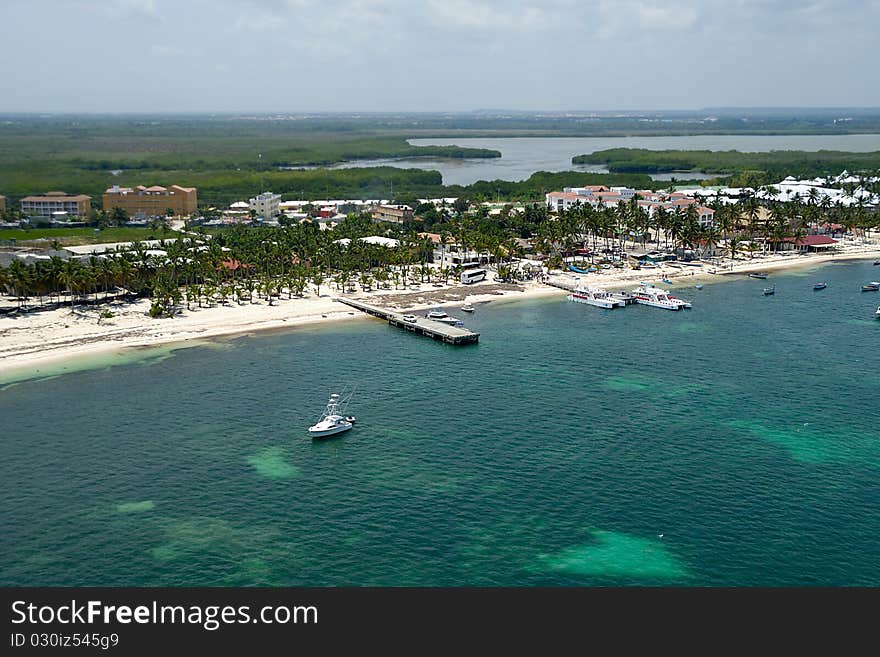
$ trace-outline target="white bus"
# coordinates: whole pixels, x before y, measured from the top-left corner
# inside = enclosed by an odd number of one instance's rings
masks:
[[[468,284],[484,280],[486,279],[487,271],[484,269],[467,269],[461,273],[460,278],[461,283]]]

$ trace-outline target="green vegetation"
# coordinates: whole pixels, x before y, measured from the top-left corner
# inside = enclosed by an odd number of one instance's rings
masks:
[[[208,119],[83,118],[79,119],[18,119],[0,123],[0,192],[12,199],[56,189],[92,195],[94,206],[100,206],[100,196],[109,185],[180,184],[200,187],[200,200],[209,204],[250,196],[260,189],[279,183],[287,192],[318,196],[324,193],[333,196],[340,182],[352,192],[383,188],[369,172],[279,171],[279,167],[321,165],[356,159],[432,157],[457,158],[500,158],[500,151],[449,146],[409,146],[404,133],[389,135],[377,122],[368,127],[356,127],[342,121],[335,122]],[[439,185],[439,176],[416,175],[415,185]]]
[[[182,310],[224,304],[272,303],[333,288],[348,293],[356,282],[363,289],[398,287],[413,282],[447,282],[458,275],[457,268],[429,266],[435,245],[416,231],[427,229],[440,234],[441,250],[453,242],[461,249],[478,252],[497,264],[497,278],[514,281],[522,274],[514,264],[524,251],[517,238],[530,238],[537,252],[547,255],[546,266],[561,267],[563,258],[587,248],[591,264],[602,250],[619,248],[625,243],[689,250],[702,257],[721,244],[732,258],[745,251],[779,248],[787,239],[802,236],[825,223],[840,224],[855,234],[880,225],[880,215],[863,207],[834,206],[815,199],[769,204],[764,212],[756,196],[745,198],[739,205],[715,205],[715,226],[701,226],[695,204],[670,212],[661,207],[651,216],[639,205],[637,195],[629,202],[597,209],[586,203],[552,216],[544,203],[526,205],[516,213],[509,204],[494,216],[483,206],[472,208],[466,199],[433,210],[425,222],[377,225],[366,215],[351,215],[330,230],[321,230],[315,222],[299,223],[283,218],[279,227],[254,227],[241,225],[207,234],[199,230],[161,242],[165,255],[151,254],[142,243],[102,258],[94,257],[84,261],[54,257],[28,265],[15,258],[7,268],[0,268],[0,289],[14,296],[20,308],[36,297],[36,307],[102,303],[120,298],[150,297],[152,317],[173,317]],[[391,248],[360,242],[356,238],[377,233],[400,240],[400,247]],[[351,238],[348,247],[339,243],[340,238]]]
[[[45,228],[23,229],[0,229],[0,242],[15,240],[20,244],[26,244],[39,240],[46,242],[57,241],[59,245],[68,246],[97,243],[107,243],[161,239],[169,237],[167,231],[158,230],[150,228],[128,227],[113,227],[97,230],[92,227],[77,227],[73,228]]]
[[[725,110],[636,114],[628,116],[589,113],[543,114],[516,113],[240,116],[59,116],[55,117],[9,116],[0,121],[0,193],[9,197],[10,208],[26,195],[58,190],[92,195],[94,208],[100,207],[102,191],[112,185],[179,184],[199,187],[200,206],[219,205],[249,197],[265,188],[280,192],[288,199],[329,197],[388,198],[392,193],[413,196],[467,196],[473,199],[495,199],[499,194],[514,199],[538,198],[542,192],[563,186],[547,174],[539,174],[522,183],[488,181],[467,187],[444,187],[437,172],[383,168],[352,170],[279,170],[283,167],[326,165],[356,159],[439,157],[460,158],[499,157],[498,151],[450,146],[411,146],[406,139],[420,137],[673,135],[678,134],[837,134],[880,131],[880,111],[850,109],[844,110],[755,111]],[[777,172],[798,174],[817,171],[806,154],[802,167],[790,157],[763,165],[760,154],[739,154],[741,161],[716,160],[719,154],[701,153],[705,160],[652,161],[648,151],[624,155],[609,163],[612,171],[643,173],[698,168],[710,171],[760,170],[770,183]],[[852,169],[864,163],[859,154],[835,154],[828,166]],[[638,178],[593,178],[593,182],[648,187],[653,184],[643,175]],[[571,173],[568,184],[585,184]]]
[[[764,153],[729,151],[718,151],[654,150],[618,148],[572,157],[573,164],[606,164],[610,172],[648,174],[664,172],[689,172],[696,171],[723,176],[733,176],[733,183],[756,186],[775,183],[789,175],[806,178],[822,175],[835,175],[846,169],[851,171],[880,170],[880,152],[861,153],[833,151],[775,151]],[[682,173],[684,179],[688,173]]]

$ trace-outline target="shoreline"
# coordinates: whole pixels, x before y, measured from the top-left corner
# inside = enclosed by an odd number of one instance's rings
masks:
[[[146,314],[150,302],[144,299],[131,303],[109,304],[98,309],[65,308],[30,314],[0,317],[0,385],[72,371],[91,361],[126,361],[129,357],[162,347],[171,351],[192,346],[203,346],[224,338],[344,321],[373,319],[335,301],[337,294],[317,296],[312,294],[299,298],[274,300],[271,306],[263,300],[253,304],[229,305],[185,311],[175,318],[153,319]],[[666,264],[650,269],[607,270],[593,274],[555,272],[549,275],[550,280],[571,285],[594,285],[616,290],[643,281],[660,282],[664,278],[677,284],[731,280],[735,275],[758,271],[777,271],[821,265],[837,261],[880,259],[880,244],[854,246],[836,255],[779,255],[739,259],[730,267],[714,266],[704,263],[702,267],[671,267]],[[565,295],[567,291],[535,281],[513,284],[485,281],[469,285],[460,284],[415,290],[377,290],[343,295],[400,311],[419,311],[436,307],[511,301]],[[112,319],[100,319],[99,312],[109,309],[116,314]]]

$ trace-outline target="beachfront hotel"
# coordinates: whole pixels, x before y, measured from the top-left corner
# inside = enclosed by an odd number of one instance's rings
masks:
[[[176,216],[190,215],[197,210],[197,189],[193,187],[185,187],[174,185],[169,187],[155,186],[150,187],[138,186],[134,188],[122,187],[116,185],[106,190],[103,196],[103,209],[108,212],[118,207],[123,209],[131,216],[139,215],[146,216],[166,216],[170,208]]]
[[[637,196],[637,204],[651,217],[660,206],[671,212],[685,209],[691,205],[696,205],[698,220],[701,226],[711,226],[714,220],[714,210],[698,203],[696,199],[686,194],[678,192],[667,193],[648,190],[636,190],[624,187],[608,187],[600,185],[582,187],[569,187],[560,192],[550,192],[545,195],[547,206],[554,211],[567,210],[575,206],[589,204],[596,209],[607,207],[614,208],[621,202],[628,202]]]
[[[28,196],[21,199],[20,204],[22,213],[30,217],[37,217],[63,220],[70,217],[79,217],[86,216],[91,208],[91,197],[87,195],[70,195],[61,191],[52,191],[40,196]]]

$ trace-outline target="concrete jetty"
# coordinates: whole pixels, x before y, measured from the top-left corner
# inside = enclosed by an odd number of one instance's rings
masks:
[[[390,324],[416,334],[442,341],[448,344],[461,345],[477,343],[480,334],[463,327],[457,327],[423,317],[418,317],[413,321],[404,321],[404,314],[375,306],[351,299],[340,297],[335,300],[375,317],[385,320]]]

